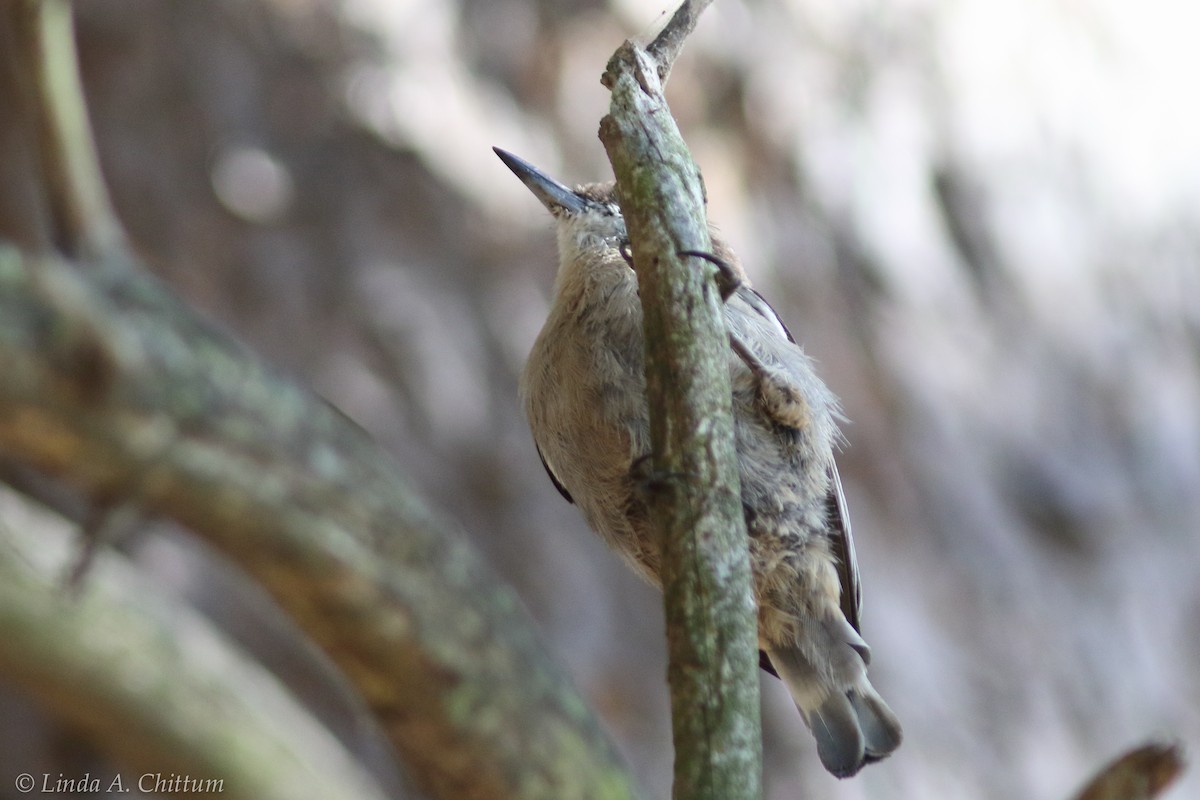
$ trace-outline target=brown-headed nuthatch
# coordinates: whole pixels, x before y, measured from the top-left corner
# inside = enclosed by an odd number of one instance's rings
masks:
[[[859,632],[860,588],[852,537],[833,451],[839,436],[837,400],[816,375],[811,362],[763,298],[750,287],[733,252],[713,233],[713,253],[693,255],[716,264],[723,275],[724,315],[730,341],[729,362],[737,455],[758,611],[761,663],[783,680],[815,738],[821,763],[835,776],[847,777],[896,750],[902,739],[900,723],[866,678],[870,651]],[[589,525],[647,579],[659,586],[660,549],[632,466],[651,449],[644,371],[644,334],[637,278],[626,257],[627,233],[613,183],[567,188],[519,158],[498,149],[497,154],[556,218],[560,261],[551,309],[522,374],[521,393],[537,448],[553,482],[567,499],[577,504]]]

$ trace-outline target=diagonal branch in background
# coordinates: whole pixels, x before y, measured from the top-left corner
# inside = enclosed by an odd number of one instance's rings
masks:
[[[395,465],[365,433],[316,397],[257,362],[235,343],[212,329],[137,268],[82,270],[52,257],[36,258],[0,247],[0,439],[0,453],[79,488],[95,499],[136,497],[145,512],[179,521],[216,546],[259,581],[343,671],[364,697],[421,788],[438,798],[628,798],[636,795],[627,772],[590,711],[538,640],[515,594],[501,583],[472,550],[424,507]]]
[[[7,7],[16,32],[17,71],[28,76],[30,135],[39,141],[42,188],[48,198],[55,245],[84,259],[74,262],[0,248],[0,461],[33,468],[80,490],[101,507],[130,502],[146,512],[179,521],[224,552],[261,583],[355,684],[404,759],[412,776],[432,798],[634,798],[632,780],[589,709],[538,640],[516,597],[457,535],[425,509],[393,462],[362,431],[315,396],[275,373],[197,317],[129,258],[104,186],[84,109],[67,0],[18,0]]]
[[[702,180],[664,100],[659,75],[665,75],[704,3],[687,3],[677,12],[651,49],[660,54],[660,61],[628,42],[614,54],[602,81],[612,92],[610,114],[601,121],[600,134],[616,174],[621,207],[630,239],[644,313],[647,385],[655,473],[664,476],[650,506],[652,520],[663,538],[663,584],[668,636],[675,765],[673,795],[680,800],[752,800],[761,796],[761,734],[757,649],[757,621],[734,441],[727,341],[720,296],[710,273],[689,268],[679,252],[710,250]]]

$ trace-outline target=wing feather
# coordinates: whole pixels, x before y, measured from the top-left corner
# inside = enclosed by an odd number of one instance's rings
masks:
[[[565,498],[568,503],[575,504],[573,498],[569,492],[557,477],[546,460],[544,455],[541,450],[535,443],[535,447],[542,465],[551,481],[560,494]]]
[[[826,500],[833,553],[836,557],[841,587],[841,608],[848,622],[860,633],[861,609],[862,601],[859,573],[846,501],[836,463],[830,462],[830,489]]]

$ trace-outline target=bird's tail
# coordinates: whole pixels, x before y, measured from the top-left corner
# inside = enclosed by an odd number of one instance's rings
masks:
[[[816,637],[805,635],[793,647],[772,647],[768,649],[769,658],[787,687],[806,723],[813,732],[822,764],[833,775],[840,778],[853,776],[866,764],[883,759],[900,745],[903,733],[898,719],[867,679],[866,668],[870,650],[857,633],[838,613],[836,621],[811,624],[820,629]]]

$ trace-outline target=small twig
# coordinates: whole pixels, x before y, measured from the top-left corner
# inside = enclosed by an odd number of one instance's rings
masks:
[[[700,16],[713,0],[685,0],[662,30],[646,48],[647,52],[653,57],[658,66],[658,75],[661,82],[665,84],[675,61],[683,47],[684,43],[696,26]]]
[[[128,502],[104,503],[97,502],[89,512],[81,528],[82,540],[79,551],[65,576],[65,588],[72,597],[78,598],[83,588],[85,580],[103,549],[118,542],[144,523],[145,517],[135,504]]]
[[[114,211],[102,177],[84,99],[75,44],[71,4],[66,0],[19,0],[11,5],[10,13],[18,39],[14,55],[18,65],[18,75],[25,75],[31,120],[30,136],[39,154],[39,167],[49,209],[52,243],[61,252],[71,257],[111,260],[107,257],[124,251],[124,235]]]

